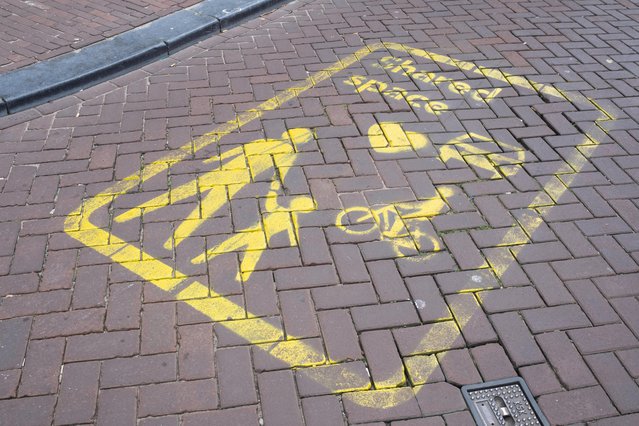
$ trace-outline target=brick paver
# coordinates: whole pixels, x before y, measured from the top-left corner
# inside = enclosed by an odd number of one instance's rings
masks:
[[[291,4],[145,68],[55,102],[0,119],[0,424],[214,424],[319,425],[324,424],[459,425],[472,423],[460,391],[460,385],[520,375],[525,378],[551,423],[634,424],[639,414],[639,180],[638,5],[632,2],[406,2],[399,0],[325,2],[310,0]]]
[[[149,0],[127,1],[104,1],[92,0],[73,3],[63,0],[43,0],[39,1],[7,0],[0,3],[0,74],[63,54],[100,41],[144,24],[165,15],[197,3],[202,0]]]

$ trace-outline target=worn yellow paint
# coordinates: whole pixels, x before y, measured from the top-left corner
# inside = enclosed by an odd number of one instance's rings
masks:
[[[304,370],[301,374],[323,385],[333,394],[367,390],[371,388],[371,382],[368,374],[362,375],[355,366],[350,363],[346,362],[347,363],[322,365],[309,368]]]
[[[405,385],[406,383],[405,369],[403,365],[397,369],[386,372],[382,375],[373,379],[373,382],[376,389],[384,389],[395,388],[400,387]]]
[[[426,383],[434,372],[439,368],[437,360],[435,355],[418,355],[404,358],[404,363],[411,381],[415,385],[420,385]]]
[[[355,87],[356,92],[361,93],[366,91],[380,94],[391,99],[408,102],[408,104],[417,109],[422,109],[434,115],[438,115],[443,111],[447,110],[448,106],[444,101],[432,100],[425,96],[420,94],[412,94],[407,90],[397,86],[390,86],[386,83],[375,79],[359,75],[353,75],[350,80],[346,80],[345,83]]]
[[[368,390],[371,386],[370,378],[354,373],[347,364],[330,364],[323,352],[295,336],[286,336],[281,328],[262,318],[255,316],[230,298],[216,294],[206,285],[191,279],[165,261],[93,224],[90,217],[99,210],[107,208],[114,199],[139,189],[143,183],[168,170],[174,164],[191,157],[204,148],[218,144],[225,136],[262,117],[264,113],[275,109],[376,51],[393,51],[463,70],[467,74],[486,77],[503,86],[516,86],[538,91],[548,97],[566,98],[553,86],[537,84],[519,76],[510,76],[498,70],[479,67],[475,64],[395,43],[376,43],[359,50],[266,101],[150,164],[143,164],[140,170],[86,201],[68,216],[64,226],[67,234],[160,289],[169,293],[247,342],[292,367],[310,367],[305,374],[334,393]],[[163,244],[165,249],[172,250],[210,219],[224,213],[230,201],[242,195],[249,185],[268,184],[261,208],[261,219],[238,232],[210,240],[206,252],[195,257],[192,263],[204,263],[223,253],[242,252],[239,278],[249,279],[273,238],[284,238],[289,246],[296,246],[298,238],[297,215],[317,208],[314,199],[308,195],[283,197],[282,183],[297,160],[297,156],[314,138],[311,129],[291,129],[277,139],[261,139],[225,150],[205,160],[213,168],[200,174],[197,178],[141,203],[114,218],[115,222],[122,223],[159,210],[163,207],[191,200],[197,204],[174,231],[173,236]],[[378,228],[383,239],[393,244],[399,258],[407,248],[415,248],[415,240],[425,237],[418,229],[405,226],[408,219],[414,224],[447,211],[446,193],[436,198],[383,206],[354,206],[338,214],[336,225],[347,233],[369,233]],[[458,162],[486,172],[492,179],[501,177],[493,165],[495,161],[512,164],[525,161],[526,152],[501,140],[499,145],[512,151],[506,156],[498,153],[486,155],[471,142],[494,142],[484,136],[468,132],[439,145],[439,158],[448,165]],[[380,66],[391,74],[402,74],[419,83],[433,85],[441,90],[479,104],[486,104],[500,95],[502,88],[474,89],[467,83],[455,81],[436,72],[421,72],[417,63],[411,59],[388,56],[380,58]],[[383,122],[371,126],[368,132],[369,149],[381,153],[400,154],[409,150],[419,153],[432,146],[427,135],[412,131],[405,131],[401,123]],[[446,101],[415,93],[379,80],[360,75],[353,75],[345,81],[358,93],[373,92],[394,100],[403,100],[414,109],[436,116],[449,109]],[[359,405],[381,409],[400,405],[413,391],[389,389],[355,393],[347,397]],[[452,322],[446,322],[416,342],[415,353],[427,353],[452,347],[460,332]],[[504,246],[528,241],[519,228],[514,228],[504,235]],[[545,187],[555,201],[568,189],[557,180],[552,180]],[[583,157],[576,156],[568,160],[577,173],[586,163]],[[460,328],[472,320],[474,312],[466,312],[456,321]],[[510,265],[505,262],[491,265],[498,277],[505,272]],[[593,127],[583,141],[597,144],[598,129]],[[541,220],[533,219],[524,224],[529,233],[542,224]],[[613,119],[607,113],[602,119]],[[437,250],[442,249],[433,238]],[[383,388],[384,381],[375,384]]]
[[[268,353],[276,359],[285,361],[285,364],[291,367],[309,367],[326,364],[328,360],[323,353],[313,348],[305,342],[301,340],[294,340],[290,337],[288,337],[289,340],[257,345],[258,348]]]

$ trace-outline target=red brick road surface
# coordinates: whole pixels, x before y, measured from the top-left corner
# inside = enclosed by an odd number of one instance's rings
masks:
[[[201,0],[141,0],[111,1],[89,0],[78,1],[60,0],[3,0],[0,4],[0,73],[11,71],[33,63],[51,58],[100,41],[144,24],[167,14],[197,3]]]
[[[94,424],[105,425],[339,425],[343,424],[464,425],[473,423],[459,392],[461,385],[522,375],[552,424],[634,425],[639,423],[639,97],[639,7],[632,1],[310,1],[293,3],[150,66],[66,98],[0,120],[0,425]]]

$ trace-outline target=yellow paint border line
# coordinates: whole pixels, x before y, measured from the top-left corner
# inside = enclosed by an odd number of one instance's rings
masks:
[[[386,48],[454,67],[483,77],[500,81],[510,86],[530,87],[530,81],[521,77],[507,76],[498,70],[479,67],[472,63],[453,59],[449,57],[396,43],[376,43],[358,50],[328,67],[311,75],[302,83],[287,89],[253,109],[240,114],[236,119],[220,125],[214,130],[185,144],[177,150],[144,167],[143,174],[134,173],[95,196],[84,201],[84,203],[71,213],[65,222],[65,232],[71,237],[109,258],[150,283],[167,292],[174,290],[189,278],[182,279],[173,277],[173,268],[159,260],[145,256],[145,260],[139,260],[141,250],[91,223],[89,218],[96,211],[140,184],[143,179],[148,179],[166,170],[174,163],[183,160],[203,148],[217,142],[223,137],[262,117],[264,113],[276,109],[281,105],[352,65],[374,52]],[[246,317],[245,308],[224,297],[217,295],[195,299],[199,295],[208,295],[208,287],[198,282],[194,282],[176,295],[176,301],[183,301],[192,307],[244,339],[251,344],[268,343],[272,344],[256,346],[290,365],[317,365],[327,363],[324,355],[302,341],[291,338],[283,342],[282,330],[261,318]],[[557,90],[549,86],[542,86],[538,91],[556,94]],[[343,390],[363,390],[371,386],[367,386]]]

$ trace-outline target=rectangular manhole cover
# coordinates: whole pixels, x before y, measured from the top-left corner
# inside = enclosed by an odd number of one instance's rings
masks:
[[[462,393],[478,426],[512,426],[537,425],[550,426],[522,378],[516,377],[477,384],[462,386]]]

